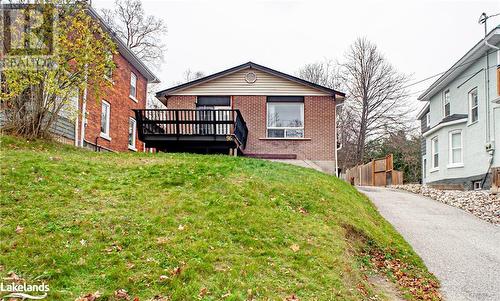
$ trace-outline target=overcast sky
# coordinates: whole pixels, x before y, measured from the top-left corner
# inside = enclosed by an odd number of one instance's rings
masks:
[[[407,1],[400,0],[392,1],[245,1],[234,0],[230,1],[176,1],[142,0],[146,13],[164,19],[168,27],[168,33],[165,39],[167,47],[164,64],[155,71],[162,81],[161,88],[166,88],[183,79],[184,70],[202,71],[207,75],[248,61],[252,61],[292,75],[304,64],[328,59],[340,59],[356,37],[365,37],[377,44],[380,50],[397,69],[412,76],[415,81],[446,70],[477,42],[483,37],[484,26],[477,24],[481,12],[492,14],[500,12],[500,0],[440,1],[427,1],[423,0]],[[94,8],[111,8],[113,0],[93,0]],[[415,99],[419,92],[433,82],[429,81],[411,88]],[[500,16],[489,20],[489,30],[500,23]]]

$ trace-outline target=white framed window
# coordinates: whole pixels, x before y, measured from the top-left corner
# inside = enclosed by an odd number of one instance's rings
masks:
[[[304,138],[304,102],[267,102],[267,138]]]
[[[130,117],[129,119],[128,136],[128,148],[132,150],[136,150],[136,121],[134,118]]]
[[[439,168],[439,142],[438,137],[435,137],[431,139],[431,171],[440,169]]]
[[[426,126],[429,127],[430,127],[430,112],[426,114]]]
[[[468,93],[469,105],[469,125],[478,121],[478,96],[477,87],[473,89]]]
[[[137,102],[137,76],[132,72],[131,71],[130,84],[130,94],[129,94],[132,99]]]
[[[450,92],[451,91],[447,90],[443,93],[443,117],[446,117],[450,115]]]
[[[110,105],[107,101],[103,100],[102,102],[101,109],[101,137],[108,139],[109,139],[110,135]]]
[[[448,167],[462,167],[463,165],[463,150],[462,131],[460,130],[449,131],[449,163]]]

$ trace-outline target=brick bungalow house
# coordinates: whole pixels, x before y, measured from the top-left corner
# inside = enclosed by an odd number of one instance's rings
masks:
[[[158,92],[155,96],[168,108],[164,110],[136,110],[139,139],[148,146],[164,151],[221,152],[268,159],[286,159],[309,160],[328,172],[335,173],[336,167],[336,106],[343,101],[345,94],[254,63],[250,62],[177,86]]]

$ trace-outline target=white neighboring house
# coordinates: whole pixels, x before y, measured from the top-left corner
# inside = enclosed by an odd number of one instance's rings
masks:
[[[422,146],[423,182],[429,184],[458,185],[468,190],[473,189],[485,189],[491,187],[491,167],[500,167],[500,25],[491,31],[426,90],[418,99],[427,103],[417,117],[420,121],[423,138]]]

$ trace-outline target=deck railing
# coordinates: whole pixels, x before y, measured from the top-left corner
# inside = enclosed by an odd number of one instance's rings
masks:
[[[144,136],[166,136],[170,137],[193,136],[234,136],[237,140],[241,148],[245,149],[248,133],[248,129],[244,120],[239,110],[224,109],[143,109],[141,110],[134,110],[136,117],[138,134],[140,140],[144,140]]]

